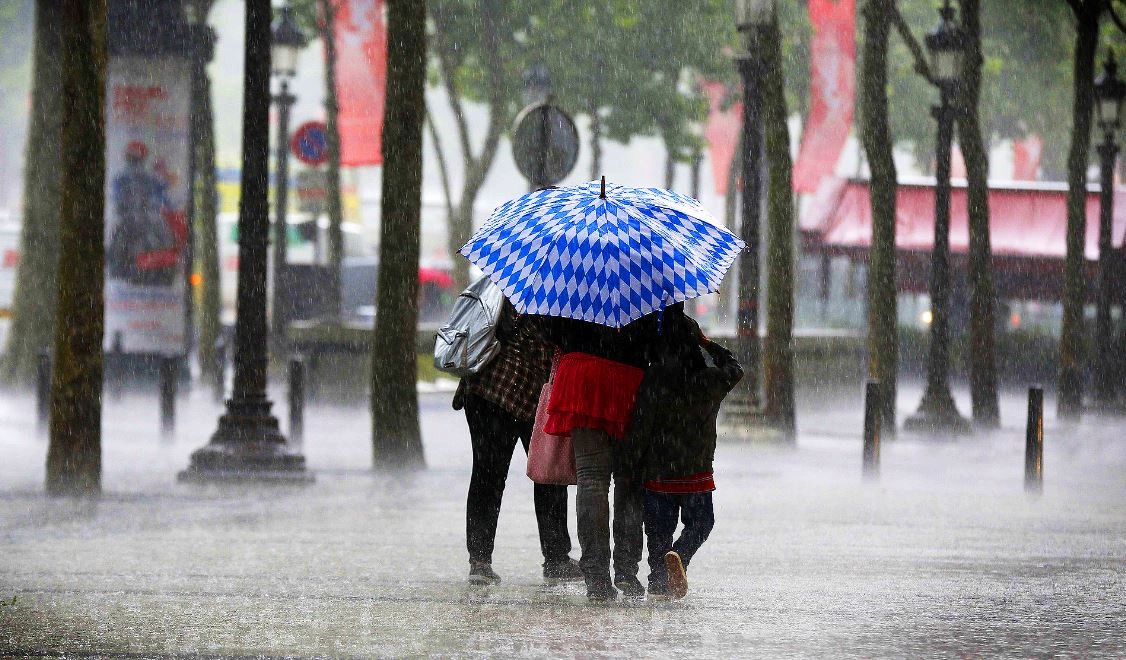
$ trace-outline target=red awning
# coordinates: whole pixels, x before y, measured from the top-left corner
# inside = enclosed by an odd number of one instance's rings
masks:
[[[1067,188],[1062,184],[1022,184],[1013,182],[1003,185],[991,184],[988,200],[990,211],[991,243],[994,256],[1060,260],[1065,257],[1066,209]],[[871,237],[871,208],[867,181],[837,179],[824,181],[802,218],[801,228],[807,239],[829,250],[849,251],[858,248],[868,249]],[[934,181],[901,181],[897,194],[896,243],[900,251],[930,251],[933,245],[934,231]],[[951,253],[964,255],[968,248],[968,216],[966,182],[954,180],[951,196]],[[1085,254],[1088,260],[1098,260],[1098,235],[1099,193],[1096,187],[1087,193],[1086,214],[1087,220]],[[1121,247],[1126,228],[1126,194],[1120,188],[1114,192],[1113,245]]]
[[[999,295],[1003,298],[1058,299],[1061,291],[1066,242],[1066,185],[1057,183],[991,183],[989,194],[991,245]],[[867,180],[823,179],[821,186],[810,201],[801,218],[800,226],[807,249],[866,260],[871,238],[871,207]],[[901,180],[897,191],[896,234],[899,290],[926,292],[929,280],[929,258],[934,236],[934,179]],[[967,193],[964,180],[955,180],[952,187],[950,244],[955,277],[964,271],[968,242]],[[1098,254],[1099,192],[1097,186],[1087,191],[1085,249],[1089,295],[1093,290]],[[1123,190],[1116,190],[1112,234],[1114,248],[1121,250],[1126,229],[1126,197]]]

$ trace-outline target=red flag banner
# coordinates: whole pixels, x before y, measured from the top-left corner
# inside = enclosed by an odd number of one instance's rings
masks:
[[[722,83],[712,81],[702,82],[701,86],[709,101],[709,113],[704,132],[708,145],[713,177],[717,194],[725,195],[727,191],[728,174],[739,140],[742,115],[742,103],[733,103],[725,109],[724,105],[728,102],[728,91]]]
[[[842,149],[847,139],[852,122],[855,94],[855,0],[809,0],[808,6],[813,32],[811,48],[811,104],[793,174],[794,191],[804,193],[816,192],[821,177],[833,174]]]
[[[338,122],[341,145],[341,164],[346,166],[377,165],[382,163],[381,134],[384,112],[387,56],[386,27],[382,0],[333,0],[336,4],[334,27],[336,40],[336,86],[339,109]]]
[[[1031,135],[1021,140],[1013,140],[1012,144],[1013,158],[1013,180],[1038,180],[1042,149],[1042,139],[1035,135]]]

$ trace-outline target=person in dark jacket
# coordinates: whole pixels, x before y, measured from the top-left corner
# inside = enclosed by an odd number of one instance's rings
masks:
[[[743,370],[730,352],[705,338],[694,320],[683,314],[682,305],[666,309],[659,338],[654,346],[652,360],[638,389],[633,417],[626,439],[644,487],[644,521],[650,569],[648,590],[651,598],[682,598],[687,591],[686,569],[693,556],[707,538],[714,524],[712,493],[714,489],[713,463],[716,444],[716,418],[723,398],[743,376]],[[685,524],[679,538],[672,540],[679,519]]]
[[[473,463],[466,510],[466,536],[470,563],[469,584],[490,585],[501,581],[491,565],[500,507],[510,463],[517,440],[528,450],[541,388],[548,379],[555,346],[543,337],[540,318],[518,314],[506,299],[498,324],[496,336],[501,346],[499,353],[478,373],[462,379],[452,403],[455,410],[464,407],[472,443]],[[534,504],[538,526],[545,583],[552,584],[582,579],[577,562],[569,556],[571,542],[567,526],[567,486],[535,484],[533,488]]]
[[[626,597],[639,598],[644,596],[644,588],[637,576],[643,546],[642,515],[643,496],[639,480],[625,468],[622,439],[632,413],[635,393],[644,373],[653,315],[616,329],[594,323],[562,318],[545,317],[548,338],[560,347],[562,354],[554,379],[545,430],[552,435],[571,436],[576,466],[577,488],[576,500],[577,534],[582,553],[580,563],[590,601],[616,600],[619,589]],[[609,489],[611,478],[614,483],[613,514],[613,577],[611,581],[610,512]]]

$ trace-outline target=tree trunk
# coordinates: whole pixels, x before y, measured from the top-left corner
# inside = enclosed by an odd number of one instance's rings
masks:
[[[450,44],[443,43],[441,25],[434,35],[435,51],[439,65],[439,72],[456,121],[463,162],[464,180],[448,238],[448,247],[454,258],[454,277],[456,286],[463,288],[468,284],[468,261],[457,257],[458,251],[469,239],[473,230],[473,212],[476,198],[484,183],[496,155],[502,132],[507,129],[506,112],[507,99],[503,95],[499,82],[504,74],[499,55],[499,34],[497,24],[499,7],[494,3],[482,3],[479,7],[481,22],[481,37],[485,42],[486,58],[484,64],[489,82],[487,103],[489,119],[480,155],[474,155],[470,139],[469,130],[456,81],[456,75],[448,51]]]
[[[379,267],[375,330],[372,353],[372,379],[373,463],[378,468],[423,467],[424,459],[419,422],[415,373],[417,369],[415,342],[418,313],[418,273],[422,177],[422,128],[425,117],[426,55],[426,8],[423,0],[389,0],[388,42],[396,45],[388,53],[386,115],[383,130],[383,151],[384,159],[381,208],[381,245],[396,247],[382,252]]]
[[[60,31],[62,5],[56,0],[37,0],[35,6],[35,36],[33,82],[24,182],[24,203],[20,247],[20,262],[15,280],[10,333],[0,375],[5,383],[25,387],[34,381],[38,351],[53,344],[56,309],[56,281],[59,255],[60,139],[62,131],[62,75],[63,39]]]
[[[322,39],[325,47],[326,125],[327,157],[326,178],[326,208],[328,219],[329,266],[331,271],[330,302],[329,307],[334,318],[339,318],[341,306],[340,280],[343,255],[343,239],[342,230],[343,214],[341,194],[340,137],[338,127],[339,108],[336,87],[336,54],[335,31],[336,0],[322,0]]]
[[[1086,225],[1086,172],[1088,165],[1092,114],[1094,61],[1098,38],[1099,21],[1103,0],[1085,0],[1076,11],[1077,21],[1075,55],[1073,66],[1073,126],[1068,161],[1068,182],[1066,248],[1060,347],[1060,368],[1058,384],[1057,415],[1064,419],[1079,419],[1082,391],[1082,359],[1083,309],[1085,300],[1084,261],[1084,236]]]
[[[602,173],[602,121],[597,104],[592,98],[588,108],[588,113],[590,120],[591,175],[590,173],[590,180],[599,180]]]
[[[195,243],[194,249],[196,265],[201,275],[201,280],[197,320],[199,339],[198,353],[201,373],[205,380],[213,381],[220,376],[215,361],[215,345],[219,338],[221,326],[221,281],[219,257],[219,240],[217,228],[218,202],[215,150],[214,116],[211,95],[211,82],[205,66],[210,57],[210,47],[206,53],[195,53],[200,60],[197,64],[193,101],[196,105],[193,113],[198,139],[194,146],[196,162],[194,237]],[[207,16],[210,9],[210,2],[202,10],[202,16]]]
[[[58,287],[58,313],[67,323],[56,324],[55,363],[51,388],[50,435],[46,471],[46,491],[53,495],[97,495],[101,488],[101,398],[103,369],[104,301],[104,210],[105,146],[106,0],[58,0],[61,10],[59,28],[63,38],[63,94],[67,102],[63,107],[62,156],[62,196],[60,206],[60,253]]]
[[[864,22],[864,36],[860,75],[861,140],[870,166],[870,202],[873,213],[868,282],[868,355],[869,377],[881,381],[881,420],[886,432],[894,433],[896,426],[896,401],[898,356],[895,225],[897,176],[888,116],[888,41],[894,0],[867,0],[862,10]]]
[[[763,366],[766,415],[772,424],[783,430],[792,442],[795,428],[793,324],[794,304],[794,216],[792,188],[792,167],[785,95],[785,82],[782,69],[782,37],[776,15],[763,34],[763,52],[765,59],[763,79],[763,124],[765,128],[765,158],[769,169],[767,271],[767,332],[764,342]]]
[[[744,151],[743,132],[740,130],[737,140],[737,146],[730,163],[726,175],[726,190],[725,195],[724,218],[725,228],[736,231],[736,216],[740,192],[739,173],[742,168],[742,160]],[[717,306],[720,311],[721,318],[728,318],[732,313],[737,291],[738,271],[740,259],[736,259],[731,272],[725,277],[731,284],[727,286],[722,286],[718,294]]]
[[[660,133],[665,150],[666,155],[664,175],[664,188],[672,190],[675,178],[675,174],[676,156],[675,151],[668,138],[668,134],[666,130],[660,128]]]
[[[980,0],[961,0],[962,23],[969,37],[969,50],[965,56],[958,116],[959,141],[966,166],[968,186],[969,240],[970,332],[969,369],[973,419],[978,426],[992,429],[1000,426],[995,350],[995,321],[996,297],[991,254],[987,179],[988,175],[988,150],[982,135],[979,112],[982,69]]]

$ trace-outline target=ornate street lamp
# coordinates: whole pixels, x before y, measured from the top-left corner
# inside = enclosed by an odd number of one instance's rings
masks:
[[[1119,80],[1113,52],[1108,51],[1103,71],[1094,83],[1096,121],[1103,134],[1103,142],[1097,147],[1100,158],[1100,204],[1098,286],[1096,313],[1095,362],[1094,393],[1096,403],[1105,405],[1112,402],[1116,394],[1118,374],[1111,324],[1111,303],[1117,288],[1114,275],[1117,266],[1115,262],[1117,255],[1112,246],[1112,234],[1114,167],[1119,148],[1115,138],[1121,123],[1123,104],[1126,97],[1126,84]]]
[[[725,410],[726,418],[735,424],[744,423],[760,414],[761,341],[759,332],[760,268],[763,138],[761,115],[762,108],[760,91],[763,63],[761,51],[762,33],[773,17],[775,0],[738,0],[736,4],[736,26],[743,35],[746,51],[735,56],[735,60],[742,78],[743,98],[742,144],[743,152],[741,173],[742,193],[740,236],[748,247],[739,255],[738,276],[738,297],[736,354],[744,369],[744,377],[732,392]]]
[[[272,31],[271,48],[272,75],[279,81],[279,92],[271,98],[278,108],[278,123],[276,149],[276,168],[273,261],[274,278],[272,328],[275,350],[284,350],[287,328],[292,316],[292,310],[287,298],[289,283],[287,264],[288,227],[287,222],[289,132],[289,121],[290,109],[297,98],[288,91],[289,80],[296,74],[296,64],[299,50],[306,44],[306,40],[294,17],[292,7],[287,4],[281,11]]]
[[[917,413],[905,421],[906,429],[960,433],[969,431],[969,424],[957,411],[949,387],[950,293],[951,288],[949,235],[950,223],[950,176],[953,127],[955,111],[953,102],[962,68],[962,61],[967,45],[966,33],[954,22],[954,13],[949,0],[945,0],[943,7],[939,10],[941,19],[937,28],[926,36],[926,46],[930,56],[931,73],[940,90],[940,105],[931,109],[938,125],[936,145],[935,235],[932,256],[930,345],[926,390]]]
[[[269,0],[246,0],[244,99],[243,103],[241,189],[239,204],[239,258],[234,363],[235,368],[233,393],[209,443],[192,453],[190,466],[180,474],[180,479],[190,481],[239,481],[244,480],[307,481],[313,478],[305,469],[305,457],[288,445],[271,410],[272,404],[267,395],[267,344],[269,332],[266,316],[267,253],[269,232],[268,207],[268,180],[270,44],[271,5]]]

